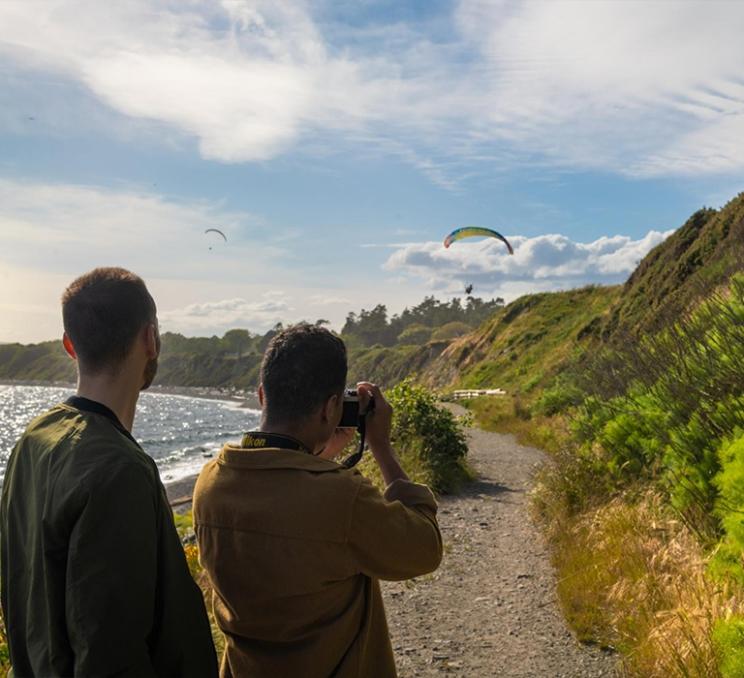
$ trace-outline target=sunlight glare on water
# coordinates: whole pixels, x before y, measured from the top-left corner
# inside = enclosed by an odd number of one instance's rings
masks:
[[[255,410],[240,407],[234,402],[165,394],[143,393],[139,400],[133,434],[147,453],[155,459],[164,483],[194,474],[227,442],[237,440],[242,432],[252,428],[258,423],[259,413]],[[31,420],[74,393],[72,389],[56,387],[36,386],[0,385],[0,480],[4,479],[5,466],[15,443]]]

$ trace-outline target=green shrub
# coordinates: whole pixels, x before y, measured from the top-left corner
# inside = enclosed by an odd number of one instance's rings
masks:
[[[397,336],[397,343],[405,345],[411,344],[414,345],[421,345],[426,343],[432,338],[432,329],[420,324],[412,324]]]
[[[744,586],[744,430],[738,429],[733,437],[725,441],[717,451],[721,469],[714,479],[714,483],[719,493],[716,503],[716,514],[720,518],[725,534],[724,538],[715,553],[710,566],[711,572],[718,577],[731,577]]]
[[[713,630],[713,638],[718,657],[720,674],[724,678],[744,678],[744,617],[734,616],[729,619],[718,621]]]
[[[181,513],[173,511],[174,523],[178,534],[181,540],[192,537],[194,534],[193,525],[192,510]]]
[[[450,493],[456,491],[471,475],[466,462],[468,447],[462,422],[448,410],[439,406],[433,393],[427,388],[413,384],[411,380],[404,380],[385,394],[394,411],[392,435],[393,445],[402,465],[412,480],[428,484],[436,493]],[[380,480],[376,465],[373,460],[367,459],[362,467],[364,473]]]
[[[542,394],[536,402],[533,408],[536,413],[551,416],[564,412],[570,408],[581,404],[586,396],[585,392],[576,385],[564,379],[559,379],[549,388],[544,390]],[[529,382],[525,389],[529,390],[530,386]]]
[[[670,493],[673,504],[699,532],[713,538],[720,527],[713,512],[719,490],[713,482],[722,467],[718,447],[738,427],[744,427],[744,380],[741,367],[744,363],[744,275],[731,279],[729,290],[711,296],[690,315],[658,335],[650,336],[625,348],[607,351],[583,380],[590,394],[581,406],[574,426],[580,440],[589,446],[599,444],[603,449],[606,469],[619,483],[651,478]],[[546,408],[550,403],[551,395],[546,397]]]

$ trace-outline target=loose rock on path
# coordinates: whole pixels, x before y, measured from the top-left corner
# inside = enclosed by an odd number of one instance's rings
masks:
[[[559,609],[555,592],[555,579],[544,540],[528,516],[528,496],[533,470],[545,459],[542,451],[516,444],[513,437],[469,429],[470,461],[479,477],[459,495],[440,499],[439,518],[446,552],[438,572],[408,582],[383,582],[383,596],[400,678],[448,674],[460,676],[496,676],[530,678],[589,678],[614,676],[615,657],[597,648],[581,646],[569,631]]]

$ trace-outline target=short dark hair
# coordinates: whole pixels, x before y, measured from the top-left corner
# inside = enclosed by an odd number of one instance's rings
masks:
[[[304,419],[321,407],[326,400],[333,395],[343,393],[347,375],[347,356],[344,341],[323,327],[302,323],[283,330],[273,337],[265,351],[261,367],[260,378],[263,386],[267,419],[274,422],[290,422]]]
[[[64,330],[71,341],[77,355],[79,367],[85,371],[93,373],[116,369],[130,351],[136,337],[145,325],[156,322],[156,305],[143,280],[135,274],[122,268],[104,267],[93,270],[77,278],[67,287],[62,296],[62,309]]]

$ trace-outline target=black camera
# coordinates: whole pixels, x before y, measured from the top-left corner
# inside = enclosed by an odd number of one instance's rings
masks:
[[[343,409],[343,413],[338,427],[343,428],[355,428],[359,429],[364,416],[370,411],[374,410],[374,399],[370,398],[366,412],[362,413],[360,410],[359,397],[357,390],[352,389],[348,389],[344,391]]]

